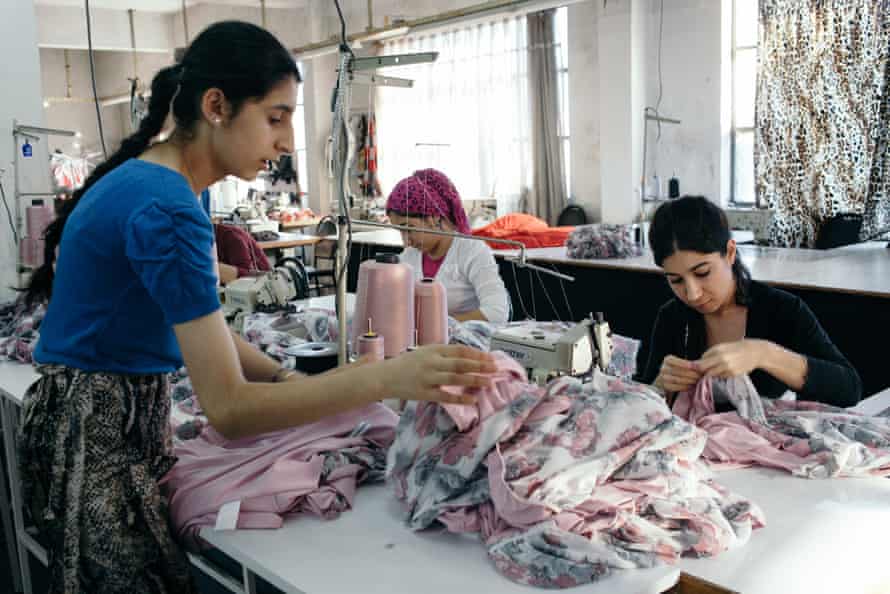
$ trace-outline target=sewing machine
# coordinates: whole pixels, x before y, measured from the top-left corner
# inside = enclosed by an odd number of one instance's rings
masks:
[[[496,331],[491,338],[490,350],[501,350],[512,357],[527,369],[531,380],[542,384],[557,376],[565,375],[580,376],[591,372],[595,364],[604,371],[611,360],[612,349],[611,332],[601,313],[597,313],[596,318],[592,317],[577,323],[547,322],[532,321],[513,325]]]
[[[254,277],[243,277],[232,281],[227,284],[224,291],[225,299],[224,310],[228,315],[235,312],[274,311],[286,309],[290,301],[308,297],[309,289],[306,272],[302,262],[294,258],[283,258],[273,270]]]

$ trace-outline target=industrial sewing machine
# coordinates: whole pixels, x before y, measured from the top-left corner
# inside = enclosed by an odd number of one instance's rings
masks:
[[[554,377],[565,375],[580,376],[590,373],[595,365],[604,371],[609,364],[612,352],[611,331],[601,312],[578,323],[548,322],[533,321],[512,325],[494,332],[489,350],[501,350],[512,357],[527,369],[530,379],[542,385]]]
[[[238,312],[251,313],[255,311],[265,312],[286,309],[292,300],[308,298],[309,292],[308,277],[303,263],[295,258],[282,258],[274,269],[254,277],[243,277],[230,282],[226,286],[224,292],[225,297],[224,310],[228,315]]]

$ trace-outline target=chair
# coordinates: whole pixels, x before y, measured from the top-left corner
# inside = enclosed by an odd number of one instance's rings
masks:
[[[335,268],[337,241],[330,239],[323,239],[314,245],[313,266],[307,268],[308,278],[313,282],[316,295],[321,296],[322,289],[336,288],[335,275]],[[322,218],[316,226],[315,235],[321,237],[337,234],[337,227],[333,217],[327,216]],[[327,282],[322,282],[324,278]]]
[[[577,226],[587,224],[587,217],[585,212],[581,206],[577,205],[568,205],[563,210],[558,217],[557,226]]]
[[[847,245],[859,242],[860,233],[863,221],[862,215],[851,213],[842,213],[826,220],[818,230],[815,245],[815,249],[830,249]]]

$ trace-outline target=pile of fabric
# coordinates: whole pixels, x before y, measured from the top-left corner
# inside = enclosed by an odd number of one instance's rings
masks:
[[[747,375],[723,380],[706,378],[699,382],[694,391],[681,394],[674,404],[672,412],[707,431],[709,439],[702,455],[718,468],[734,468],[757,465],[785,470],[795,475],[810,478],[827,478],[890,475],[890,418],[865,416],[825,404],[813,402],[776,400],[760,397]],[[735,411],[717,413],[715,402],[730,402]]]
[[[642,255],[642,248],[635,240],[632,226],[628,225],[604,224],[578,226],[569,236],[566,241],[567,254],[570,258],[581,259],[601,259],[634,257]]]
[[[171,519],[177,537],[193,548],[201,548],[202,542],[198,535],[202,527],[215,525],[220,507],[238,501],[237,528],[270,529],[279,528],[286,516],[305,512],[329,519],[351,508],[356,489],[362,483],[382,480],[385,468],[386,451],[392,440],[398,416],[382,404],[374,404],[364,408],[344,413],[307,425],[238,440],[227,440],[208,426],[194,439],[177,444],[175,450],[178,462],[162,481],[169,490]]]
[[[550,227],[547,222],[531,215],[520,213],[512,213],[499,218],[487,225],[472,231],[473,235],[479,237],[503,239],[520,242],[527,248],[557,247],[564,245],[574,227]],[[515,249],[515,246],[494,241],[487,241],[490,247],[496,250]]]
[[[23,297],[13,301],[0,306],[0,357],[23,363],[33,363],[33,353],[39,337],[39,328],[47,309],[43,304],[27,306]]]
[[[648,387],[598,375],[589,384],[561,378],[545,388],[526,383],[522,369],[507,356],[499,356],[500,373],[492,377],[490,388],[478,392],[479,404],[474,407],[411,402],[402,413],[387,469],[397,496],[405,505],[407,525],[416,531],[438,525],[457,533],[478,533],[498,571],[514,581],[542,587],[567,587],[596,581],[623,569],[650,567],[686,556],[711,556],[746,543],[753,529],[763,525],[762,512],[753,504],[706,479],[697,461],[706,443],[707,434],[672,414],[661,397]]]

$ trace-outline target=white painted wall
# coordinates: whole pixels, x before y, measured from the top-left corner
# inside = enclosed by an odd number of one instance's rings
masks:
[[[87,33],[84,6],[59,6],[42,4],[35,7],[38,26],[38,43],[44,46],[87,48]],[[129,19],[127,11],[91,7],[91,30],[94,49],[129,49],[131,45]],[[169,49],[173,46],[172,27],[173,15],[168,13],[134,12],[134,29],[137,49]],[[26,0],[12,0],[26,4],[32,4]]]
[[[266,28],[278,37],[285,46],[291,48],[312,42],[309,14],[310,7],[301,6],[290,9],[266,8]],[[227,20],[239,20],[261,25],[262,15],[259,2],[254,7],[205,4],[190,6],[187,10],[187,24],[190,40],[202,30],[212,23]],[[172,19],[174,44],[178,47],[184,45],[184,30],[181,12],[177,12]]]
[[[3,82],[3,91],[0,95],[0,166],[3,171],[0,177],[11,211],[16,212],[13,202],[13,168],[12,124],[14,118],[22,124],[44,126],[41,92],[40,65],[36,41],[37,37],[36,17],[31,3],[20,0],[15,0],[17,10],[5,10],[0,23],[0,55],[4,56],[0,70]],[[0,299],[5,300],[12,298],[13,292],[9,287],[17,285],[16,264],[16,247],[4,207],[0,212]],[[33,156],[23,164],[19,172],[23,191],[48,191],[49,185],[47,144],[45,140],[33,144]]]
[[[680,125],[667,124],[662,126],[661,139],[657,140],[657,128],[650,122],[648,155],[646,172],[649,177],[656,173],[664,180],[665,194],[667,179],[676,172],[682,193],[699,194],[719,201],[721,196],[721,140],[729,137],[729,130],[721,131],[721,2],[716,0],[666,0],[664,6],[662,69],[663,90],[660,111],[664,116],[682,120]],[[658,34],[661,1],[647,0],[646,21],[646,105],[655,107],[658,95]]]
[[[599,47],[597,31],[599,26],[598,3],[590,1],[568,6],[568,41],[570,134],[571,142],[571,176],[569,192],[577,204],[584,208],[590,220],[599,220],[601,216],[600,153],[600,106]]]

